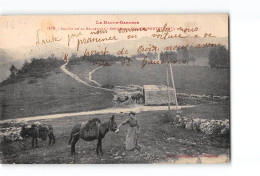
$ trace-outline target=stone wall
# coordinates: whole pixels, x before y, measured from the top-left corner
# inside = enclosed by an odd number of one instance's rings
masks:
[[[23,139],[20,135],[21,128],[22,126],[28,124],[23,121],[19,121],[13,120],[7,123],[1,124],[0,129],[1,127],[0,132],[0,139],[1,143],[3,141],[10,141],[21,140]]]
[[[166,86],[148,85],[144,85],[143,91],[144,97],[144,101],[145,105],[164,105],[168,104],[168,92],[169,91],[170,98],[170,102],[171,104],[175,104],[175,100],[174,95],[173,88],[170,88],[170,86],[167,92],[167,88]]]
[[[176,123],[181,127],[190,130],[199,131],[205,134],[210,135],[212,134],[218,136],[222,136],[229,135],[230,131],[229,119],[223,120],[212,120],[200,118],[196,118],[194,119],[192,118],[182,117],[179,115],[177,115],[174,119],[175,123]]]

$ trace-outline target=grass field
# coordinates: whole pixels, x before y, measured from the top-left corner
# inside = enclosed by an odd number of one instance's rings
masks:
[[[24,80],[20,82],[0,86],[0,112],[1,120],[8,119],[12,119],[21,117],[60,113],[67,112],[75,112],[102,109],[113,106],[112,100],[114,95],[110,92],[98,89],[90,88],[77,82],[72,78],[68,76],[59,69],[49,72],[43,77],[33,78],[35,77],[28,77]],[[221,70],[198,67],[193,67],[181,65],[175,65],[173,69],[174,71],[176,88],[178,92],[184,93],[199,94],[229,95],[229,70]],[[165,65],[148,65],[141,69],[140,62],[133,62],[131,66],[125,67],[121,66],[121,64],[115,64],[97,69],[92,78],[103,85],[108,84],[116,86],[117,85],[123,85],[136,84],[140,85],[149,84],[166,84],[165,71]],[[79,76],[82,80],[86,80],[90,71],[98,67],[89,62],[83,62],[80,64],[71,66],[67,69]],[[224,114],[229,114],[229,101],[224,105],[218,104],[211,107],[217,111],[218,113],[221,109]],[[187,114],[187,115],[191,114],[196,117],[195,113],[200,114],[201,108],[198,111],[194,110]],[[226,118],[230,115],[219,115],[218,117]]]
[[[49,72],[48,76],[40,78],[27,77],[25,80],[17,83],[8,84],[0,87],[0,100],[1,98],[0,106],[1,110],[0,111],[1,120],[8,119],[12,119],[21,117],[42,115],[59,113],[66,112],[73,112],[86,111],[95,109],[101,109],[112,106],[113,93],[102,90],[90,88],[84,85],[79,83],[72,78],[68,76],[59,69],[56,70]]]
[[[219,69],[212,69],[204,67],[200,67],[174,64],[173,66],[173,70],[175,82],[175,86],[178,93],[201,94],[225,95],[229,96],[230,90],[230,85],[229,87],[230,79],[229,70]],[[143,85],[153,84],[160,85],[167,85],[166,76],[166,64],[156,65],[147,65],[143,68],[141,68],[141,61],[133,61],[130,66],[121,66],[121,63],[115,64],[110,65],[112,66],[105,66],[100,69],[96,70],[93,75],[93,79],[102,85],[111,84],[115,86],[125,86],[130,84]],[[91,62],[83,62],[79,65],[75,65],[70,71],[78,75],[81,79],[85,80],[88,75],[88,71],[97,67],[98,66],[93,66]]]
[[[76,148],[77,156],[70,156],[70,147],[68,143],[70,131],[75,124],[96,117],[100,118],[102,122],[107,121],[112,114],[90,116],[72,117],[43,121],[45,123],[51,124],[54,126],[54,130],[57,140],[56,144],[52,146],[48,146],[46,142],[39,141],[39,148],[35,148],[31,149],[31,142],[29,138],[24,141],[18,141],[1,143],[1,151],[2,161],[5,163],[84,163],[139,163],[154,163],[167,162],[179,159],[172,156],[181,155],[189,156],[196,155],[215,155],[226,154],[229,147],[229,141],[224,138],[213,138],[198,132],[190,131],[170,124],[171,120],[168,117],[164,116],[164,112],[161,111],[157,112],[142,112],[141,114],[137,114],[141,130],[139,141],[140,150],[136,151],[126,151],[124,142],[126,134],[127,126],[123,126],[118,134],[110,131],[103,140],[103,156],[97,157],[95,151],[97,141],[88,142],[81,140],[77,143]],[[119,115],[116,115],[117,124],[123,121],[128,115],[126,114]]]
[[[176,88],[178,93],[200,94],[229,95],[229,70],[219,69],[212,69],[205,67],[197,67],[182,65],[173,65],[174,76]],[[130,66],[121,66],[121,63],[113,64],[110,66],[105,66],[95,71],[92,75],[94,80],[103,85],[107,84],[111,84],[115,86],[125,86],[131,84],[143,85],[148,84],[166,84],[166,74],[165,69],[166,65],[146,65],[142,70],[140,61],[133,61]],[[229,100],[206,100],[185,98],[180,96],[178,97],[180,105],[191,104],[197,104],[198,106],[184,111],[183,115],[185,116],[194,118],[219,119],[225,120],[230,118],[230,104]],[[83,62],[81,64],[73,65],[69,70],[79,76],[81,79],[86,80],[90,71],[98,67],[89,62]]]
[[[156,112],[144,112],[137,114],[140,124],[141,130],[139,142],[140,149],[137,151],[126,151],[124,142],[126,134],[127,126],[123,127],[118,134],[109,132],[103,141],[103,148],[104,156],[97,157],[95,151],[96,145],[96,141],[91,142],[79,141],[76,146],[77,156],[71,156],[68,142],[71,128],[76,124],[92,118],[100,118],[102,122],[107,121],[112,114],[74,117],[67,117],[58,119],[44,120],[41,122],[53,125],[57,141],[54,146],[48,146],[46,141],[39,141],[39,148],[31,149],[31,142],[29,138],[23,141],[15,141],[11,142],[5,141],[0,143],[0,156],[3,163],[92,163],[159,163],[179,160],[174,156],[181,155],[185,156],[200,155],[217,155],[226,154],[230,147],[229,139],[210,136],[178,127],[172,123],[172,119],[163,115],[168,112],[160,111]],[[113,106],[112,100],[114,95],[110,92],[89,87],[78,82],[64,73],[59,69],[47,73],[45,77],[28,77],[21,82],[4,85],[0,87],[1,108],[0,112],[1,120],[8,119],[13,119],[22,117],[61,113],[66,112],[76,112],[101,109]],[[174,71],[176,87],[178,93],[225,95],[229,95],[229,71],[179,65],[174,65]],[[116,86],[120,85],[122,86],[132,84],[142,85],[147,84],[166,84],[165,69],[165,65],[148,65],[141,69],[140,63],[136,62],[128,67],[123,67],[119,64],[115,64],[111,66],[98,69],[93,75],[93,79],[103,85],[108,84]],[[229,119],[230,112],[229,100],[191,98],[178,96],[180,105],[193,104],[195,107],[182,110],[182,116],[191,118],[220,119],[220,120]],[[67,69],[77,75],[84,81],[90,71],[98,67],[88,63],[83,63],[71,66]],[[129,115],[125,114],[116,115],[116,120],[118,124],[124,120]]]
[[[229,101],[225,100],[220,100],[222,101],[212,102],[214,103],[207,102],[201,103],[196,105],[195,107],[186,109],[183,110],[182,115],[183,116],[190,118],[197,118],[210,119],[221,120],[230,119],[230,106]]]

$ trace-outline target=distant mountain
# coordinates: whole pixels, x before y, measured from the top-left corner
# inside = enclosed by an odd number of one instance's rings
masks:
[[[146,48],[147,47],[151,47],[149,46],[154,45],[159,48],[164,48],[169,46],[173,46],[177,45],[182,46],[187,44],[192,45],[210,43],[220,43],[225,46],[228,47],[228,39],[226,38],[210,38],[206,39],[202,38],[191,39],[193,38],[185,39],[177,38],[171,39],[167,39],[165,40],[148,37],[144,37],[139,39],[133,40],[120,40],[120,41],[109,44],[107,44],[108,46],[109,51],[115,52],[115,53],[119,50],[123,48],[123,47],[128,49],[129,55],[135,55],[137,52],[138,47],[142,45]],[[163,52],[165,50],[159,50],[159,52]],[[105,45],[106,44],[102,44],[104,48]]]
[[[201,44],[208,43],[220,43],[228,48],[228,38],[195,38],[197,39],[191,38],[184,39],[178,38],[168,39],[164,40],[150,37],[145,37],[133,40],[120,40],[115,42],[95,43],[89,43],[80,45],[79,51],[76,51],[76,47],[68,47],[64,45],[57,43],[51,43],[47,45],[39,46],[35,46],[23,47],[12,49],[0,49],[0,65],[1,69],[0,74],[3,76],[0,76],[0,82],[4,79],[10,74],[9,69],[12,64],[13,64],[17,67],[21,66],[24,61],[33,58],[46,58],[52,54],[58,58],[63,58],[65,54],[72,55],[70,54],[75,53],[79,56],[82,56],[86,50],[91,52],[91,50],[95,50],[99,51],[104,49],[106,47],[110,54],[116,55],[117,52],[123,48],[128,49],[128,54],[124,56],[131,56],[136,55],[138,50],[139,46],[143,46],[145,48],[151,47],[153,45],[160,48],[158,52],[163,52],[165,47],[178,45],[180,46],[188,44],[191,45]],[[196,58],[195,64],[204,65],[208,63],[207,59],[210,48],[201,48],[197,49],[193,49],[190,51],[192,56]]]
[[[10,70],[9,70],[12,65],[13,65],[17,68],[21,68],[24,62],[23,60],[16,60],[14,61],[8,62],[0,65],[0,82],[1,82],[7,79],[11,73]]]
[[[0,47],[0,82],[4,81],[10,74],[9,68],[13,65],[18,68],[20,68],[23,64],[25,60],[30,61],[31,58],[46,58],[54,54],[55,57],[59,58],[63,58],[65,54],[69,54],[73,52],[74,50],[63,45],[57,44],[50,44],[48,45],[39,47],[37,46],[23,47],[12,49],[1,49]]]
[[[9,54],[8,55],[12,56],[16,60],[29,60],[32,58],[46,58],[52,54],[54,54],[56,57],[61,58],[65,55],[63,54],[69,54],[75,51],[74,50],[74,49],[66,47],[66,46],[61,44],[55,43],[49,43],[51,44],[40,46],[33,46],[23,47],[12,49],[5,49],[5,52]]]
[[[1,82],[7,78],[10,74],[9,67],[10,69],[11,65],[15,65],[17,67],[21,66],[21,63],[24,61],[17,60],[19,61],[15,61],[13,57],[10,56],[10,53],[6,52],[6,50],[0,48],[0,82]]]
[[[138,40],[142,42],[138,42],[136,43],[142,44],[146,46],[152,43],[157,46],[163,48],[167,47],[168,46],[172,46],[174,47],[175,45],[182,46],[187,44],[188,43],[189,45],[188,50],[188,54],[190,58],[192,58],[191,57],[195,59],[195,61],[189,62],[189,65],[204,66],[209,66],[209,62],[208,58],[211,47],[207,47],[195,48],[194,46],[197,44],[203,44],[207,43],[216,44],[220,43],[220,44],[225,46],[228,47],[228,39],[226,38],[211,38],[205,41],[206,40],[202,38],[192,39],[194,40],[190,39],[185,40],[176,38],[177,39],[167,40],[162,40],[165,42],[158,42],[158,39],[154,39],[146,37]],[[156,53],[165,52],[165,50],[161,50]],[[135,56],[138,56],[138,54],[135,54]],[[145,42],[142,41],[146,41],[146,45]],[[123,45],[122,42],[121,45]]]
[[[33,58],[33,57],[38,58],[46,58],[52,54],[61,59],[66,53],[70,55],[73,53],[77,53],[78,57],[84,55],[85,50],[89,51],[94,50],[98,51],[102,50],[106,47],[110,54],[116,54],[120,49],[124,48],[128,50],[128,55],[126,56],[131,56],[137,54],[138,47],[142,45],[146,48],[152,45],[162,49],[169,46],[173,46],[178,45],[180,46],[188,44],[193,45],[197,44],[212,43],[220,43],[228,47],[228,38],[195,38],[197,39],[191,38],[184,39],[178,38],[168,39],[164,40],[155,38],[147,37],[137,39],[133,40],[121,40],[113,42],[97,43],[89,43],[80,45],[79,51],[76,50],[76,46],[74,47],[68,47],[64,45],[57,43],[51,43],[47,45],[39,46],[19,47],[21,48],[9,49],[0,51],[1,55],[3,54],[4,58],[8,58],[7,60],[11,60],[8,57],[15,58],[12,60],[25,60]],[[163,50],[159,50],[158,52],[165,51]]]
[[[4,64],[13,60],[13,59],[5,50],[0,48],[0,65]]]

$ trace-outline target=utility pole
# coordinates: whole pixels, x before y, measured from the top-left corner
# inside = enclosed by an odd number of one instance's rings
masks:
[[[172,68],[171,63],[170,64],[170,69],[172,82],[173,88],[175,99],[176,107],[176,111],[178,111],[178,104],[176,92],[174,80]]]
[[[169,80],[168,76],[169,78],[168,73],[168,65],[166,64],[167,80],[167,87],[168,101],[168,109],[170,112],[170,100],[169,87]]]
[[[170,111],[170,102],[171,104],[170,99],[169,86],[169,78],[168,73],[169,75],[168,71],[169,73],[168,69],[168,65],[166,62],[166,69],[167,83],[167,87],[168,101],[168,111]],[[168,59],[168,53],[167,55],[167,61]],[[161,59],[160,56],[159,59]]]

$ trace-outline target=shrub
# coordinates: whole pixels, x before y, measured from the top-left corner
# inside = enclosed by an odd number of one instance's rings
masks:
[[[37,78],[45,78],[48,76],[48,72],[52,71],[60,67],[64,62],[63,60],[55,58],[56,57],[50,57],[46,59],[38,58],[33,58],[30,63],[26,61],[24,63],[21,69],[17,69],[13,66],[10,68],[11,74],[7,79],[1,83],[3,85],[19,82],[24,80],[24,78],[32,77]]]
[[[113,89],[114,87],[114,85],[108,83],[101,86],[104,88]]]
[[[215,47],[210,50],[209,55],[209,64],[211,68],[229,68],[229,51],[224,47],[226,46],[220,46],[216,48]]]
[[[32,79],[28,81],[28,85],[29,84],[37,83],[37,80],[36,79]]]
[[[91,56],[71,57],[69,60],[68,66],[70,67],[71,65],[75,65],[79,64],[84,61],[87,62],[109,62],[109,63],[121,61],[126,60],[128,60],[128,57],[119,56],[115,56],[107,54],[108,55],[91,55]]]

